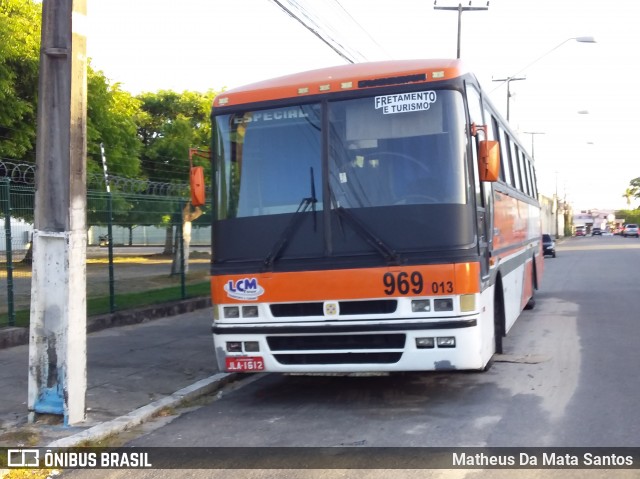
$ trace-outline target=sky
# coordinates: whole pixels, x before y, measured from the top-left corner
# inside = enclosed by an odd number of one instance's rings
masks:
[[[628,208],[623,195],[632,179],[640,176],[640,163],[634,139],[639,135],[640,89],[635,86],[635,71],[640,63],[640,1],[623,0],[613,3],[590,0],[492,0],[487,11],[462,12],[461,58],[475,73],[492,102],[506,117],[507,85],[496,80],[512,77],[526,79],[510,81],[509,117],[524,144],[534,153],[540,193],[550,197],[556,194],[570,202],[575,210]],[[110,80],[133,94],[163,90],[200,91],[227,89],[294,72],[348,63],[338,54],[270,0],[87,0],[87,53],[93,67],[104,72]],[[421,58],[456,58],[458,12],[435,10],[433,0],[298,0],[311,14],[320,19],[331,36],[369,60]],[[437,0],[437,6],[458,6],[457,1]],[[593,37],[595,44],[575,41],[578,37]],[[486,2],[472,1],[471,6],[486,6]]]

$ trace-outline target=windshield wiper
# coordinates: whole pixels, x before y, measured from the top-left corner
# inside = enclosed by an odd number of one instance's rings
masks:
[[[288,245],[290,240],[299,227],[303,218],[302,214],[311,208],[314,214],[314,232],[316,229],[316,205],[317,201],[315,187],[314,174],[313,167],[310,167],[310,182],[311,180],[310,196],[302,199],[299,205],[281,236],[263,262],[264,266],[270,270],[275,262],[282,254]]]
[[[379,238],[363,223],[359,220],[347,209],[339,205],[335,210],[339,217],[346,220],[350,224],[354,231],[384,257],[388,265],[400,265],[400,257],[397,252]]]

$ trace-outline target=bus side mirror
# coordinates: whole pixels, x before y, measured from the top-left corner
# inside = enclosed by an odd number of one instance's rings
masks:
[[[500,165],[500,155],[499,142],[492,140],[481,140],[479,143],[479,175],[481,181],[494,182],[499,179]]]
[[[199,166],[194,166],[190,168],[190,180],[191,202],[194,207],[201,206],[205,205],[205,192],[204,171],[203,167]]]

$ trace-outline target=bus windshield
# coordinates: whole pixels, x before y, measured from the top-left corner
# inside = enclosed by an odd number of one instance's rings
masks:
[[[218,219],[226,219],[270,215],[295,212],[305,198],[309,198],[313,189],[318,211],[323,208],[324,192],[329,191],[331,208],[362,208],[406,205],[451,204],[466,204],[469,196],[465,162],[465,118],[461,93],[451,90],[426,91],[374,96],[327,102],[327,111],[323,112],[321,103],[239,112],[214,117],[214,162],[217,170],[216,201]],[[323,113],[328,117],[328,131],[323,131]],[[323,169],[323,158],[327,158],[327,167]],[[328,189],[321,187],[328,181]]]

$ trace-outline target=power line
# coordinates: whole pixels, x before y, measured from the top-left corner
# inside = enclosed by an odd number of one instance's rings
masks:
[[[385,48],[380,45],[370,33],[357,21],[355,19],[345,8],[338,0],[333,0],[334,2],[355,25],[371,40],[373,44],[389,58],[392,56],[385,50]]]
[[[305,3],[310,3],[306,0],[301,1],[295,0],[286,0],[290,3],[296,4],[298,8],[307,14],[313,16],[315,23],[321,31],[325,31],[324,36],[335,44],[357,62],[367,60],[366,56],[358,49],[349,45],[345,44],[345,41],[354,40],[351,34],[353,29],[349,27],[350,35],[348,39],[345,38],[340,29],[340,19],[345,17],[346,12],[343,8],[338,10],[335,3],[328,5],[329,9],[333,10],[333,12],[326,11],[319,15],[315,13],[313,9],[310,10],[302,4]],[[327,22],[324,18],[328,18],[332,21]],[[358,26],[361,31],[363,31],[362,27]],[[343,23],[343,32],[344,30],[344,21]]]
[[[345,60],[350,63],[355,63],[355,60],[347,55],[346,53],[341,51],[325,38],[322,34],[306,23],[298,16],[286,7],[278,0],[271,0],[276,4],[289,15],[296,20],[328,46],[333,50],[341,57]]]

